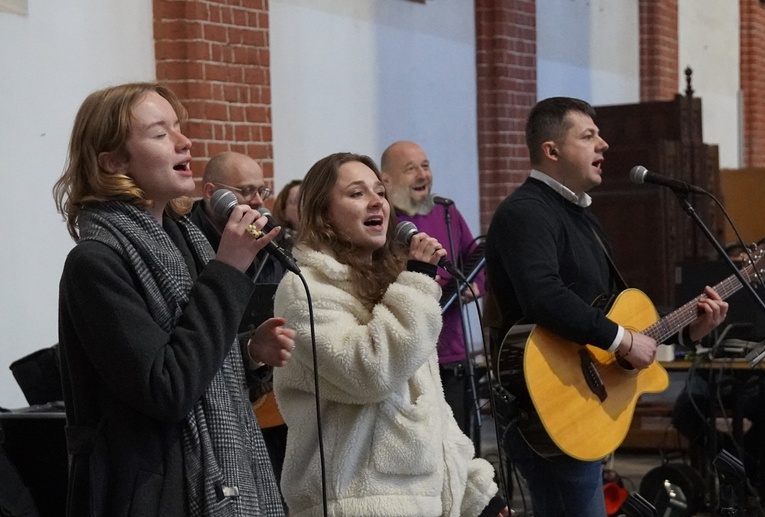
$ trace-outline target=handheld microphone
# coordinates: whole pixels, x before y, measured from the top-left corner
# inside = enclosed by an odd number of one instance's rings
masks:
[[[448,198],[442,197],[437,195],[433,195],[432,198],[433,203],[446,207],[448,207],[452,205],[454,205],[454,201]]]
[[[402,221],[397,224],[395,232],[394,240],[408,247],[410,244],[413,237],[418,233],[420,233],[415,224],[409,221]],[[466,283],[468,283],[462,272],[458,269],[445,257],[441,257],[438,262],[438,266],[450,273],[454,277]]]
[[[264,233],[270,232],[274,227],[280,226],[271,212],[265,207],[261,207],[256,210],[262,215],[266,217],[268,221],[263,229]]]
[[[633,183],[638,184],[650,183],[668,187],[678,193],[695,193],[706,194],[705,190],[699,187],[649,171],[643,166],[637,165],[630,170],[630,178]]]
[[[225,189],[220,189],[213,193],[210,200],[212,211],[221,221],[227,221],[235,206],[239,204],[237,199],[233,192]],[[269,253],[278,260],[289,270],[296,274],[301,274],[300,270],[292,258],[280,247],[273,242],[269,242],[264,248]],[[264,233],[260,230],[253,225],[249,225],[248,230],[251,234],[257,238]],[[267,232],[271,230],[276,226],[272,221],[272,215],[269,221],[263,229]],[[266,210],[268,215],[259,210],[262,215],[267,217],[271,214],[265,209],[260,210]]]

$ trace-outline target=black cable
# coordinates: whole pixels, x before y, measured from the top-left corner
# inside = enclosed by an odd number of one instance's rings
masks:
[[[509,509],[512,502],[505,475],[505,469],[502,454],[503,448],[500,443],[501,437],[496,410],[497,405],[495,401],[494,387],[494,383],[492,382],[491,361],[483,330],[484,329],[482,315],[478,302],[476,305],[476,309],[481,331],[481,340],[485,358],[487,365],[487,377],[490,406],[494,423],[498,454],[498,466],[500,485],[500,489],[503,493]],[[470,285],[466,284],[475,299],[477,300],[476,294]]]
[[[750,262],[749,263],[753,265],[753,273],[759,281],[760,285],[765,288],[765,280],[759,272],[756,266],[757,261],[755,259],[752,254],[752,248],[744,243],[743,239],[738,229],[726,209],[714,195],[705,191],[705,194],[713,200],[721,210],[737,237],[738,242],[744,250],[748,257]]]
[[[305,290],[309,315],[309,320],[311,340],[315,395],[317,426],[317,432],[319,447],[323,511],[324,517],[328,517],[328,504],[326,488],[326,478],[325,457],[323,435],[321,420],[321,410],[318,365],[316,340],[314,318],[311,295],[307,283],[302,274],[298,274]]]
[[[483,322],[477,294],[473,289],[469,282],[463,282],[471,294],[473,299],[476,303],[476,310],[479,322],[482,346],[487,366],[487,377],[490,406],[494,422],[498,453],[500,488],[503,493],[508,506],[510,508],[511,502],[505,477],[504,466],[501,451],[498,421],[496,417],[493,385],[491,376],[490,359],[483,329]],[[453,275],[454,280],[457,284],[457,301],[459,305],[460,319],[463,330],[463,342],[465,346],[465,352],[468,380],[472,394],[471,412],[475,412],[475,417],[480,427],[481,420],[477,386],[475,375],[474,361],[467,346],[467,335],[463,318],[463,304],[459,286],[461,280]],[[444,206],[444,215],[451,256],[455,258],[451,224],[450,206]],[[460,252],[458,267],[461,267],[462,254]],[[486,237],[478,236],[473,242]]]

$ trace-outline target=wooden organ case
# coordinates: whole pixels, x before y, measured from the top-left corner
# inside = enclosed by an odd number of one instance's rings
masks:
[[[613,248],[614,260],[628,285],[642,290],[649,296],[660,314],[689,300],[675,300],[676,266],[688,260],[717,257],[716,250],[684,209],[672,190],[662,186],[632,184],[629,171],[637,165],[687,183],[698,185],[720,199],[718,146],[703,143],[701,99],[692,97],[690,86],[686,95],[677,95],[674,100],[596,107],[596,123],[609,146],[603,166],[604,183],[591,191],[594,212],[598,217]],[[720,242],[723,235],[724,215],[711,198],[692,193],[688,199],[700,218]]]

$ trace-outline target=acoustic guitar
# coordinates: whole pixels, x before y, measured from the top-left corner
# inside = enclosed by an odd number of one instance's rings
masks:
[[[623,441],[629,429],[637,401],[642,394],[663,392],[668,386],[669,380],[666,370],[655,360],[647,369],[635,370],[613,353],[590,345],[583,346],[561,338],[540,326],[526,326],[531,329],[526,339],[523,357],[523,376],[532,401],[542,425],[556,447],[566,454],[577,459],[589,461],[600,459],[614,451]],[[701,295],[661,319],[649,298],[638,289],[627,289],[618,295],[608,312],[608,318],[629,330],[646,334],[661,343],[697,318],[697,304]],[[713,287],[724,300],[743,287],[734,274]],[[756,262],[740,270],[744,279],[751,281],[755,276],[755,269],[762,260],[762,250],[757,250]],[[519,343],[519,337],[515,327],[510,329],[504,341]]]

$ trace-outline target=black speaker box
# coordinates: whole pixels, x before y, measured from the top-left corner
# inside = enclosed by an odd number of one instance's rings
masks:
[[[765,314],[748,291],[742,288],[728,298],[729,308],[726,319],[720,327],[721,332],[727,325],[733,325],[725,337],[757,342],[765,340]],[[676,304],[680,306],[702,294],[705,285],[713,286],[734,274],[727,263],[720,261],[697,260],[683,263],[678,269],[676,276]],[[765,297],[765,290],[761,288],[755,288],[756,293],[761,297]]]
[[[7,455],[18,471],[22,480],[29,490],[36,504],[40,517],[60,517],[65,515],[68,472],[68,458],[64,430],[66,414],[62,411],[50,410],[50,406],[43,406],[39,412],[32,408],[0,413],[0,426],[4,440],[3,446]]]

